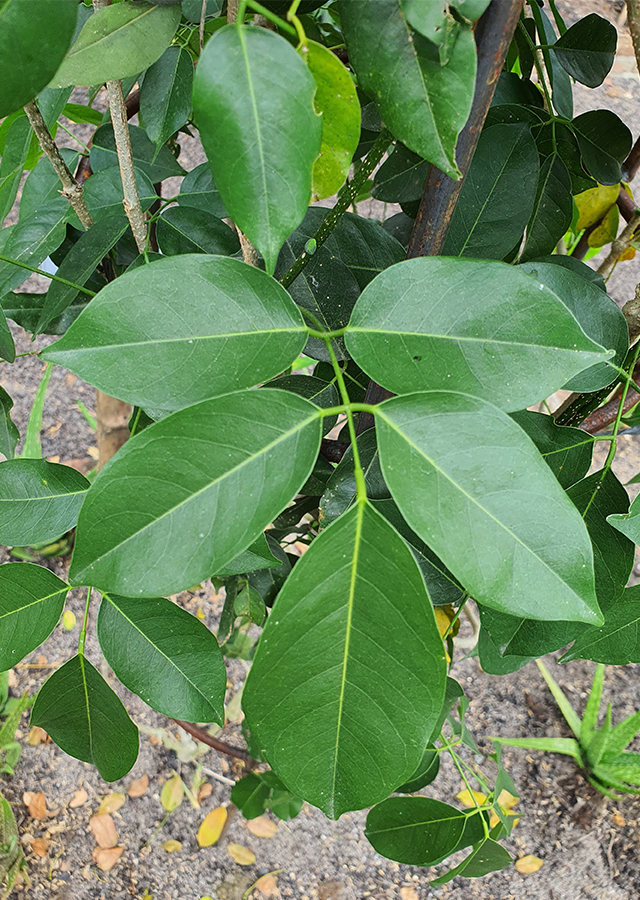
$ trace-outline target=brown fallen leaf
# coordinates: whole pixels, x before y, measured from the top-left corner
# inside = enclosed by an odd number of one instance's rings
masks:
[[[219,839],[227,819],[227,809],[223,807],[218,807],[209,813],[202,822],[197,833],[197,840],[200,847],[206,847],[214,845]]]
[[[111,793],[103,798],[98,811],[98,814],[112,814],[121,808],[125,802],[125,795],[121,793]]]
[[[400,889],[400,894],[401,900],[418,900],[418,894],[415,888],[411,886],[405,886]]]
[[[143,796],[148,789],[149,779],[146,774],[131,782],[128,792],[128,795],[132,798],[137,798]]]
[[[212,785],[206,781],[200,788],[198,794],[198,800],[201,804],[204,799],[205,799],[211,795],[212,791]]]
[[[254,887],[256,889],[265,897],[280,897],[280,891],[277,885],[277,877],[272,874],[266,874],[260,878],[255,882]]]
[[[117,862],[120,859],[125,847],[119,846],[107,849],[99,848],[93,849],[92,857],[100,870],[104,871],[109,871]]]
[[[69,803],[70,808],[77,808],[85,804],[88,800],[88,793],[83,789],[74,791],[73,796]]]
[[[32,818],[42,819],[47,815],[46,800],[43,791],[29,795],[29,800],[27,804],[29,812]]]
[[[227,848],[228,853],[237,864],[245,866],[253,865],[256,861],[255,854],[247,848],[241,845],[234,843],[230,843]]]
[[[22,796],[22,801],[24,806],[28,808],[29,805],[34,795],[32,792],[24,792]]]
[[[161,845],[166,852],[171,853],[182,849],[182,842],[175,840],[167,840]]]
[[[43,838],[35,838],[33,841],[31,846],[33,851],[37,856],[41,857],[45,857],[47,853],[50,842]]]
[[[30,729],[28,741],[31,746],[36,746],[42,743],[50,742],[50,739],[45,730],[38,726],[34,726]]]
[[[247,826],[248,830],[258,837],[267,838],[272,838],[278,833],[278,825],[274,822],[264,816],[260,816],[247,822]]]
[[[161,793],[161,803],[164,809],[168,812],[172,812],[181,805],[184,795],[184,785],[179,775],[176,772],[163,786]]]
[[[522,874],[531,874],[536,872],[543,866],[543,860],[533,855],[527,855],[515,861],[515,868]]]
[[[92,816],[89,823],[95,839],[100,849],[111,849],[117,846],[118,837],[112,817],[108,814],[97,814]]]

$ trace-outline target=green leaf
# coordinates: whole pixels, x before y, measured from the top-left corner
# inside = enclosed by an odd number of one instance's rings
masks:
[[[433,257],[411,259],[382,272],[363,292],[354,308],[345,338],[346,348],[357,363],[378,383],[395,393],[439,389],[466,392],[482,397],[508,411],[522,409],[548,396],[577,372],[612,355],[586,336],[559,296],[514,268],[497,262]]]
[[[607,739],[605,750],[603,757],[603,762],[607,763],[612,762],[615,756],[622,753],[633,739],[640,731],[640,710],[621,722],[612,729]]]
[[[371,189],[371,196],[383,202],[404,203],[421,199],[430,164],[398,141],[392,151],[374,175],[373,185]]]
[[[178,204],[183,207],[192,207],[203,210],[219,218],[225,218],[229,215],[214,184],[208,163],[203,163],[192,170],[184,178],[180,187],[180,192],[176,199]]]
[[[399,793],[413,793],[432,783],[438,775],[440,766],[440,753],[432,746],[428,745],[424,752],[423,757],[418,767],[409,780],[394,790]]]
[[[341,404],[339,393],[335,384],[326,382],[314,376],[310,376],[291,374],[276,379],[263,385],[264,388],[273,388],[290,391],[304,397],[320,408],[327,409]],[[335,425],[337,420],[337,416],[324,416],[323,421],[323,434],[328,433]]]
[[[142,171],[148,178],[150,182],[154,184],[170,177],[183,175],[184,171],[168,147],[161,147],[158,152],[143,129],[129,124],[129,132],[134,164],[137,171]],[[112,123],[108,123],[101,126],[93,136],[90,159],[91,167],[94,173],[106,168],[118,166],[118,159],[114,133]]]
[[[78,3],[74,0],[58,0],[54,5],[48,0],[7,0],[0,9],[0,119],[19,109],[32,99],[45,87],[60,65],[72,41],[78,14]]]
[[[536,261],[523,264],[520,268],[557,295],[577,320],[584,332],[595,342],[616,352],[611,361],[615,365],[622,366],[628,349],[629,333],[625,318],[617,305],[607,294],[594,284],[588,283],[578,275],[557,265]],[[605,362],[587,369],[570,379],[564,388],[580,392],[592,392],[607,386],[618,376],[615,370]]]
[[[190,54],[183,48],[176,46],[167,47],[161,58],[146,70],[140,93],[140,117],[149,138],[156,146],[156,151],[188,121],[191,111],[191,98],[193,82],[193,64]]]
[[[499,124],[483,130],[468,173],[455,208],[443,250],[443,255],[501,259],[510,251],[522,236],[533,212],[540,166],[537,148],[529,127],[524,124]]]
[[[15,449],[19,439],[19,433],[17,428],[11,418],[10,412],[13,407],[13,401],[9,394],[0,385],[0,452],[8,459],[12,459],[15,453]]]
[[[280,373],[292,363],[303,349],[306,333],[300,314],[283,288],[263,272],[236,259],[196,254],[170,258],[130,271],[105,287],[60,340],[45,351],[42,357],[67,367],[105,392],[138,406],[177,409],[220,394],[257,384]]]
[[[470,112],[476,77],[476,51],[471,28],[460,28],[446,65],[442,65],[438,48],[420,34],[412,31],[404,17],[399,0],[382,0],[373,4],[367,0],[348,0],[340,3],[340,17],[350,61],[358,77],[359,87],[374,98],[385,124],[406,146],[454,178],[460,176],[455,160],[455,144]]]
[[[567,73],[583,84],[591,88],[601,85],[613,65],[617,44],[617,30],[611,23],[597,14],[593,13],[579,20],[567,30],[553,46],[555,56]]]
[[[121,701],[94,667],[84,656],[76,655],[50,676],[38,693],[31,714],[31,725],[42,727],[62,750],[71,756],[94,765],[105,780],[109,782],[119,780],[133,767],[138,755],[139,741],[137,728],[129,717]]]
[[[14,459],[0,463],[0,543],[9,546],[28,546],[49,543],[75,526],[89,483],[80,473],[68,466],[50,463],[40,459]]]
[[[63,110],[69,99],[73,90],[73,86],[69,86],[61,89],[45,88],[37,95],[37,104],[48,128],[52,131]],[[81,19],[85,19],[85,14],[82,9],[78,9],[78,20],[76,24],[76,32],[81,26]],[[86,12],[87,16],[92,13],[87,9]]]
[[[573,213],[573,200],[571,190],[571,178],[565,164],[559,155],[550,155],[542,163],[533,211],[527,226],[527,233],[525,243],[520,255],[520,262],[551,254],[571,224]]]
[[[475,813],[471,815],[435,799],[423,797],[390,797],[371,809],[366,820],[365,835],[376,851],[385,857],[410,865],[429,866],[437,864],[456,850],[472,844],[483,837],[484,833],[480,814]]]
[[[622,180],[621,164],[628,154],[632,145],[632,136],[628,127],[611,111],[604,109],[588,111],[575,118],[571,124],[575,134],[584,164],[597,183],[604,185],[616,184]]]
[[[320,500],[320,523],[323,528],[328,526],[342,515],[356,500],[357,491],[354,470],[353,448],[349,446],[327,482],[326,489]],[[391,497],[380,468],[375,429],[371,427],[357,437],[359,459],[364,473],[368,499],[379,499]]]
[[[302,221],[310,201],[312,168],[320,150],[322,125],[313,108],[315,81],[301,58],[285,39],[265,29],[235,26],[228,26],[217,31],[209,41],[201,57],[196,71],[193,99],[195,116],[217,188],[233,220],[263,255],[268,273],[273,274],[279,252],[285,239]]]
[[[51,87],[64,87],[68,85],[98,85],[110,80],[121,79],[138,74],[153,64],[162,54],[173,38],[181,17],[180,7],[176,5],[162,6],[141,2],[124,2],[101,8],[95,12],[85,24],[75,42],[51,82]]]
[[[41,380],[36,392],[26,429],[23,449],[20,457],[30,459],[42,459],[42,452],[40,434],[42,428],[43,416],[46,394],[52,372],[51,364],[46,364]]]
[[[557,122],[548,122],[535,127],[533,131],[541,157],[546,158],[552,157],[561,159],[568,171],[571,181],[571,193],[575,195],[596,187],[596,183],[586,171],[582,164],[582,158],[576,137],[568,125]],[[564,257],[570,259],[573,257]]]
[[[66,103],[61,113],[63,115],[71,121],[78,124],[91,124],[97,127],[101,126],[103,122],[103,114],[98,110],[86,105],[71,103]],[[61,88],[60,91],[65,91],[65,88]]]
[[[86,182],[83,187],[83,194],[86,205],[95,222],[99,221],[105,218],[123,214],[123,189],[119,166],[113,165],[95,173]],[[136,168],[135,172],[137,187],[143,211],[147,211],[157,199],[155,189],[147,176],[140,170]]]
[[[13,337],[7,322],[5,313],[0,305],[0,358],[10,363],[14,363],[16,352]]]
[[[32,217],[13,226],[8,239],[2,250],[3,255],[17,261],[37,267],[63,242],[66,232],[66,222],[70,213],[69,204],[63,197],[45,203],[35,211]],[[0,296],[23,283],[29,275],[28,270],[0,260]]]
[[[33,215],[42,204],[48,201],[60,198],[61,183],[59,178],[48,158],[43,156],[32,171],[28,175],[23,187],[19,212],[19,221],[24,222]],[[80,154],[67,148],[60,148],[60,152],[67,166],[74,172]]]
[[[190,722],[215,722],[223,726],[226,677],[224,661],[215,637],[196,617],[165,598],[139,600],[105,594],[100,606],[97,624],[98,639],[105,658],[121,682],[154,709],[167,716]]]
[[[563,488],[567,488],[584,478],[590,467],[595,443],[592,436],[578,428],[558,426],[552,416],[526,410],[510,413],[511,418],[521,427],[533,442],[549,467]]]
[[[607,522],[637,545],[640,544],[640,503],[637,495],[632,504],[628,512],[618,514],[614,514],[608,517]]]
[[[283,391],[246,391],[206,401],[176,413],[151,426],[126,443],[94,481],[81,512],[70,573],[73,583],[93,584],[108,592],[142,597],[176,593],[215,574],[250,544],[289,502],[308,477],[319,450],[321,423],[317,409],[305,400]]]
[[[560,660],[566,662],[576,659],[588,659],[612,665],[625,665],[632,662],[640,662],[640,584],[626,588],[621,597],[609,608],[604,611],[605,621],[603,626],[584,629],[568,652]]]
[[[322,137],[320,153],[313,166],[312,181],[312,192],[313,200],[323,199],[337,192],[347,177],[353,156],[359,141],[361,113],[355,86],[351,75],[344,65],[330,49],[314,41],[308,41],[296,48],[313,76],[316,86],[314,105],[316,112],[322,115]]]
[[[441,708],[446,676],[443,646],[422,577],[406,545],[388,523],[366,503],[359,503],[319,536],[298,563],[279,594],[261,638],[243,695],[243,705],[253,740],[290,790],[322,809],[330,817],[337,818],[346,811],[363,808],[379,800],[414,773]]]
[[[505,675],[519,670],[532,661],[533,657],[529,656],[501,655],[498,647],[485,626],[485,617],[481,613],[487,611],[479,605],[482,623],[478,637],[477,647],[479,664],[483,672],[492,675]]]
[[[12,117],[5,119],[3,125],[9,123],[9,126],[0,162],[0,223],[4,220],[14,204],[28,154],[33,134],[30,124],[25,115],[17,113],[13,122],[9,122]],[[17,0],[11,0],[15,6]]]
[[[191,253],[201,253],[227,255],[232,255],[240,250],[240,243],[235,233],[222,220],[198,208],[175,206],[163,211],[156,223],[156,232],[159,248],[162,253],[169,256]]]
[[[55,627],[61,615],[69,587],[46,568],[28,563],[6,563],[0,567],[0,670],[7,671],[47,639]]]
[[[509,866],[513,859],[506,849],[491,838],[487,838],[474,847],[471,854],[457,866],[442,876],[430,882],[430,887],[438,887],[449,882],[456,876],[462,876],[466,878],[473,878],[482,877],[492,872],[501,870]]]
[[[605,666],[601,664],[596,667],[591,690],[588,697],[583,717],[580,724],[580,732],[579,739],[582,746],[586,747],[590,741],[591,737],[597,726],[602,694]]]
[[[3,299],[5,315],[31,333],[35,331],[47,294],[18,293],[14,292],[7,294]],[[45,330],[45,334],[56,335],[64,334],[70,325],[87,306],[90,298],[88,295],[78,293],[72,303],[60,316],[50,322]]]
[[[393,497],[411,528],[425,541],[477,601],[500,611],[531,618],[572,620],[598,624],[601,619],[595,594],[591,545],[583,520],[522,430],[505,413],[477,398],[446,392],[435,392],[392,398],[375,409],[382,471]],[[523,497],[527,497],[527,516],[522,516]]]
[[[56,274],[76,285],[84,286],[101,261],[115,245],[128,228],[128,220],[122,215],[104,218],[88,230],[82,233],[60,265]],[[44,333],[51,322],[58,317],[71,305],[78,295],[76,288],[58,281],[52,281],[47,292],[34,334]]]
[[[553,49],[546,49],[542,51],[546,70],[552,90],[552,97],[553,105],[558,115],[568,119],[573,118],[573,99],[571,78],[560,64]],[[544,11],[537,6],[531,8],[541,44],[554,44],[557,39],[553,26]]]
[[[537,660],[537,665],[559,708],[564,718],[578,740],[580,740],[581,723],[579,718],[573,707],[559,685],[553,678],[541,660]]]
[[[227,578],[238,575],[280,566],[282,564],[282,560],[274,556],[264,534],[261,534],[248,548],[232,560],[219,571],[214,574],[219,578]]]
[[[244,818],[250,820],[262,815],[265,811],[271,795],[271,789],[261,778],[258,774],[251,772],[236,782],[232,789],[230,798],[232,803],[239,809]]]
[[[495,743],[505,746],[511,746],[518,747],[546,752],[552,752],[572,756],[580,767],[584,766],[578,742],[571,738],[526,738],[520,739],[512,738],[492,737],[491,740]]]

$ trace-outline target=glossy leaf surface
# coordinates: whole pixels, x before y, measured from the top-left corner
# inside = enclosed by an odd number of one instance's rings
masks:
[[[520,262],[551,254],[571,224],[573,212],[573,200],[571,190],[571,177],[560,155],[554,154],[547,157],[542,163],[533,210],[527,226],[527,235],[520,257]]]
[[[120,171],[118,165],[112,165],[95,173],[87,181],[83,189],[83,194],[87,207],[95,222],[123,213],[123,191]],[[135,170],[137,187],[143,211],[147,211],[157,198],[152,184],[144,173],[138,169]]]
[[[413,153],[401,143],[397,143],[391,153],[376,172],[371,190],[371,196],[383,202],[404,203],[420,199],[424,191],[424,187],[429,168],[429,163],[417,154]]]
[[[133,766],[137,758],[139,746],[138,731],[118,697],[94,667],[84,656],[76,655],[50,676],[38,693],[31,714],[31,725],[42,727],[62,750],[71,756],[94,765],[106,781],[114,781],[123,777]]]
[[[444,391],[393,398],[375,409],[382,470],[388,486],[406,521],[478,601],[500,611],[532,618],[571,620],[597,624],[601,619],[595,594],[592,549],[583,520],[522,430],[505,414],[480,399]],[[526,496],[527,516],[522,517],[522,505]]]
[[[425,585],[410,552],[391,526],[367,504],[358,504],[319,536],[296,565],[277,598],[260,642],[243,695],[243,704],[253,740],[288,787],[335,819],[348,810],[363,808],[382,798],[415,772],[442,705],[445,680],[444,650]],[[393,583],[392,593],[384,587]]]
[[[234,259],[196,254],[179,256],[134,269],[104,288],[62,338],[45,352],[45,358],[63,365],[106,392],[137,405],[175,410],[221,393],[255,385],[282,372],[300,353],[307,338],[301,316],[285,290],[261,271]]]
[[[7,671],[47,639],[59,620],[69,587],[46,568],[28,563],[6,563],[0,567],[0,670]]]
[[[6,243],[2,249],[2,254],[15,260],[33,266],[39,266],[64,240],[70,208],[67,201],[62,196],[56,199],[48,201],[38,208],[29,219],[12,226]],[[0,297],[25,281],[29,274],[25,269],[4,261],[0,261]]]
[[[580,19],[567,30],[554,45],[553,50],[556,58],[567,72],[579,82],[591,88],[598,87],[604,80],[613,65],[617,44],[617,33],[615,27],[608,21],[594,12]]]
[[[227,211],[213,182],[210,167],[206,162],[191,170],[184,178],[180,187],[180,193],[176,199],[179,205],[185,207],[194,207],[205,211],[219,218],[229,217]]]
[[[155,184],[169,177],[183,175],[184,171],[167,147],[162,147],[157,154],[153,144],[143,129],[137,126],[129,125],[129,133],[134,165],[137,170],[144,172],[150,182]],[[113,128],[112,124],[108,123],[101,126],[94,134],[91,149],[90,161],[93,172],[97,172],[103,169],[118,165],[118,159]]]
[[[12,459],[14,455],[16,446],[19,439],[19,433],[17,428],[11,418],[10,412],[13,407],[13,401],[9,394],[0,385],[0,452],[8,459]]]
[[[612,355],[587,337],[560,298],[540,283],[530,283],[522,272],[498,262],[430,257],[408,260],[381,273],[361,295],[353,311],[345,339],[347,349],[356,362],[378,383],[395,393],[433,389],[460,390],[483,398],[509,411],[521,409],[549,395],[577,372]]]
[[[558,426],[552,416],[526,410],[511,413],[511,417],[523,429],[536,446],[545,461],[560,483],[565,489],[585,477],[589,469],[595,443],[592,436],[578,428]]]
[[[168,256],[194,253],[232,255],[240,250],[240,244],[236,234],[224,222],[201,209],[177,206],[165,210],[158,219],[156,225],[157,242],[161,252]]]
[[[194,616],[165,598],[141,600],[105,594],[100,607],[97,624],[98,639],[105,658],[121,682],[154,709],[168,716],[190,722],[216,722],[224,725],[224,700],[226,685],[225,666],[215,636]]]
[[[285,39],[265,29],[228,26],[216,32],[207,45],[197,66],[193,98],[195,115],[216,185],[233,220],[261,252],[269,274],[273,273],[279,252],[285,239],[302,221],[310,201],[312,168],[320,149],[322,124],[313,107],[315,81],[300,57]]]
[[[581,114],[573,120],[572,125],[584,163],[589,172],[598,183],[604,185],[612,185],[620,182],[622,177],[621,164],[631,150],[632,138],[630,130],[613,112],[605,109],[598,109]]]
[[[175,593],[210,577],[249,546],[297,492],[310,473],[318,453],[321,430],[320,416],[314,405],[289,393],[272,391],[248,391],[228,395],[192,406],[162,420],[131,439],[99,474],[91,488],[80,517],[70,575],[76,583],[94,584],[104,590],[130,596],[156,596]]]
[[[605,621],[603,626],[584,629],[568,652],[562,658],[562,663],[577,659],[587,659],[611,665],[626,665],[630,663],[640,663],[640,584],[625,589],[624,593],[612,607],[605,611]]]
[[[193,79],[193,65],[190,54],[182,47],[170,46],[163,54],[146,72],[140,93],[140,116],[149,139],[160,149],[165,142],[187,122],[191,111],[191,98]]]

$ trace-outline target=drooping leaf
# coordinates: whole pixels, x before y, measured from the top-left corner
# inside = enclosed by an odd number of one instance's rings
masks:
[[[62,750],[71,756],[94,765],[106,781],[115,781],[123,777],[134,765],[138,755],[139,741],[137,728],[129,717],[121,701],[95,668],[83,655],[76,655],[50,676],[38,693],[31,714],[31,725],[41,726]]]
[[[11,292],[3,298],[5,315],[30,333],[34,333],[38,323],[43,306],[46,301],[47,294],[36,294],[17,292]],[[65,333],[68,328],[78,316],[86,307],[90,299],[89,295],[78,293],[72,302],[62,314],[51,321],[46,327],[44,333],[52,335],[60,335]]]
[[[571,190],[571,178],[565,164],[559,155],[550,155],[542,162],[534,206],[527,228],[526,240],[520,256],[520,262],[551,254],[571,224],[573,213],[573,200]]]
[[[219,578],[228,578],[235,575],[248,573],[280,566],[282,561],[274,556],[267,541],[265,534],[261,534],[248,548],[228,563],[221,569],[213,574]]]
[[[145,701],[151,707],[167,716],[190,722],[215,722],[224,725],[224,704],[226,677],[224,662],[215,637],[197,618],[170,601],[162,598],[143,601],[106,594],[100,606],[97,625],[98,639],[105,658],[121,682]]]
[[[243,695],[243,705],[253,740],[290,789],[335,818],[349,810],[363,808],[385,796],[415,771],[441,708],[445,681],[444,652],[425,585],[409,550],[389,524],[367,504],[359,503],[319,536],[296,565],[276,600],[261,639]],[[307,747],[310,758],[301,757],[301,746]],[[377,639],[384,628],[384,646]],[[411,670],[406,667],[405,659],[412,658]]]
[[[0,119],[19,109],[32,99],[44,88],[57,70],[72,41],[78,14],[77,0],[59,0],[54,5],[48,0],[7,0],[0,10]]]
[[[180,8],[176,5],[163,6],[141,2],[126,2],[100,8],[88,20],[50,83],[52,87],[64,87],[68,85],[97,85],[109,80],[121,79],[138,74],[153,64],[162,54],[171,41],[180,22]]]
[[[605,612],[605,621],[603,626],[585,628],[578,637],[571,648],[563,656],[561,661],[566,662],[577,659],[587,659],[611,665],[623,665],[640,662],[640,584],[625,589],[622,596]]]
[[[409,780],[394,790],[400,793],[413,793],[421,789],[434,781],[439,772],[440,764],[440,753],[432,746],[428,745],[424,752],[423,757],[418,767]]]
[[[584,478],[590,467],[594,444],[592,436],[578,428],[558,426],[552,416],[526,410],[510,413],[511,416],[535,444],[545,461],[564,489]]]
[[[446,64],[442,66],[438,47],[418,33],[412,31],[404,17],[400,0],[382,0],[373,4],[367,0],[347,0],[340,3],[341,21],[350,61],[356,71],[360,87],[374,98],[386,125],[406,146],[454,178],[459,177],[454,152],[457,138],[470,112],[476,78],[476,51],[471,28],[460,28]]]
[[[197,208],[176,206],[163,211],[156,223],[156,234],[159,248],[162,253],[169,256],[197,253],[232,255],[240,250],[240,244],[236,234],[222,221],[209,213]]]
[[[540,167],[537,148],[528,126],[524,124],[498,124],[483,130],[453,215],[443,250],[443,255],[501,259],[509,252],[522,235],[534,209]]]
[[[95,223],[105,218],[120,215],[123,211],[123,189],[119,166],[113,165],[95,173],[86,182],[83,187],[83,194],[86,205]],[[147,211],[157,199],[156,193],[148,177],[140,170],[136,168],[135,173],[138,192],[143,211]]]
[[[544,49],[542,52],[551,87],[553,105],[558,115],[568,119],[573,118],[573,95],[571,79],[556,57],[554,49]],[[536,5],[531,11],[535,20],[539,39],[541,44],[552,44],[556,42],[557,38],[554,28],[545,12]]]
[[[587,337],[560,298],[540,283],[529,283],[525,274],[499,262],[431,257],[408,260],[383,272],[363,291],[352,313],[344,341],[351,356],[379,384],[396,393],[434,389],[458,390],[482,397],[508,411],[521,409],[551,394],[577,372],[613,355]]]
[[[474,846],[471,854],[457,866],[444,875],[430,882],[431,886],[437,887],[449,882],[456,876],[462,876],[466,878],[477,878],[505,868],[510,865],[513,859],[507,850],[493,839],[486,838]]]
[[[619,183],[622,179],[621,164],[628,154],[632,145],[632,136],[630,130],[614,112],[604,109],[590,111],[577,116],[571,124],[585,165],[592,176],[600,185],[611,185]]]
[[[579,82],[591,88],[598,87],[604,80],[613,65],[617,44],[617,32],[615,27],[605,19],[595,13],[591,13],[578,21],[567,30],[553,46],[555,56],[565,70]]]
[[[149,427],[128,442],[99,474],[88,494],[80,516],[70,574],[74,583],[93,584],[122,595],[155,597],[178,592],[213,575],[238,554],[247,548],[293,497],[309,475],[318,452],[321,430],[320,416],[314,405],[287,392],[245,391],[202,402],[174,414]]]
[[[285,39],[265,29],[228,26],[216,31],[202,54],[196,71],[193,99],[195,115],[217,188],[233,220],[262,253],[268,274],[273,274],[279,252],[285,239],[302,221],[310,200],[312,167],[320,149],[322,124],[313,107],[315,81],[301,58]]]
[[[196,254],[170,258],[129,272],[105,287],[63,337],[44,352],[43,357],[65,366],[104,391],[139,406],[176,409],[219,394],[254,385],[280,373],[295,360],[303,348],[306,334],[300,313],[282,287],[258,269],[234,259]]]
[[[82,475],[71,467],[47,462],[41,459],[13,459],[0,463],[0,543],[10,546],[35,545],[50,542],[75,526],[89,483]]]
[[[7,241],[1,251],[4,256],[32,266],[39,266],[64,240],[70,208],[68,203],[62,196],[56,199],[48,201],[38,208],[30,218],[13,226]],[[0,297],[24,282],[29,275],[28,270],[0,260]]]
[[[11,418],[10,412],[13,407],[13,401],[9,394],[0,385],[0,452],[8,459],[13,459],[15,452],[15,448],[19,439],[19,433],[17,428]]]
[[[157,152],[152,142],[143,129],[137,126],[129,125],[129,132],[135,169],[144,172],[151,183],[157,183],[169,177],[183,175],[184,171],[167,147],[163,147]],[[109,122],[101,126],[93,136],[90,159],[92,171],[97,172],[103,169],[118,165],[118,159],[113,127]]]
[[[601,619],[595,594],[591,545],[583,520],[522,430],[507,415],[478,398],[446,392],[434,392],[394,398],[375,408],[382,471],[394,498],[410,527],[426,542],[477,601],[503,612],[532,618],[573,620],[597,624]],[[527,516],[522,516],[523,497],[527,497]]]
[[[163,144],[187,122],[191,111],[191,99],[193,80],[193,65],[190,54],[182,47],[172,46],[167,48],[161,57],[146,71],[140,93],[140,117],[149,138],[156,146],[158,152]]]
[[[69,587],[46,568],[28,563],[6,563],[0,567],[0,669],[5,672],[22,660],[25,656],[46,640],[60,619]]]
[[[612,185],[602,185],[583,191],[574,198],[577,206],[579,215],[575,227],[577,232],[596,224],[616,202],[619,194],[619,184]]]
[[[420,199],[423,195],[425,183],[429,168],[429,163],[421,157],[409,150],[402,143],[397,143],[392,152],[375,173],[371,193],[372,197],[383,202],[404,203]]]
[[[228,218],[228,213],[213,182],[210,167],[206,162],[191,170],[184,178],[180,187],[180,192],[176,199],[179,205],[185,207],[192,207],[201,209],[219,218]]]
[[[313,200],[326,198],[337,192],[345,180],[360,137],[360,106],[352,77],[344,65],[330,49],[314,41],[309,41],[297,48],[314,78],[316,85],[314,104],[316,111],[322,115],[322,139],[320,153],[313,166],[312,183]]]

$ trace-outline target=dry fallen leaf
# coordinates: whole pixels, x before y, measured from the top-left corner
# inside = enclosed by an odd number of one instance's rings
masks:
[[[401,900],[418,900],[418,894],[415,888],[411,886],[405,886],[400,889],[400,894]]]
[[[28,807],[29,813],[32,818],[43,819],[47,814],[45,793],[39,792],[34,794],[29,794],[29,800],[26,804]]]
[[[254,853],[247,848],[241,845],[233,843],[230,843],[227,848],[229,854],[236,863],[245,866],[252,865],[257,861]]]
[[[522,874],[531,874],[536,872],[543,866],[543,860],[533,855],[528,855],[515,861],[515,868]]]
[[[202,822],[197,833],[197,839],[199,846],[205,847],[214,845],[219,839],[227,819],[227,809],[223,807],[218,807],[209,813]]]
[[[200,788],[198,794],[198,800],[200,803],[205,799],[211,795],[212,791],[212,785],[206,781]]]
[[[112,814],[122,807],[126,799],[124,794],[120,793],[110,793],[102,800],[97,814]]]
[[[247,822],[247,829],[257,836],[264,838],[272,838],[277,834],[278,830],[277,824],[264,816],[260,816]]]
[[[146,774],[131,782],[128,792],[129,797],[136,798],[143,796],[146,792],[148,788],[149,780],[148,776]]]
[[[612,823],[618,827],[623,827],[626,825],[626,821],[623,815],[616,811],[612,813]]]
[[[267,874],[259,878],[255,883],[254,888],[258,890],[264,897],[273,897],[277,898],[280,897],[280,891],[277,885],[277,877],[272,874]]]
[[[472,792],[467,789],[460,791],[456,798],[462,805],[468,808],[474,807],[477,805],[481,806],[487,799],[486,795],[477,791]]]
[[[182,847],[182,842],[175,840],[167,840],[161,845],[166,852],[171,853],[180,850]]]
[[[109,871],[117,862],[120,858],[124,850],[124,847],[120,846],[107,849],[95,848],[92,854],[92,857],[100,870],[104,871]]]
[[[88,800],[88,793],[83,789],[74,792],[73,796],[68,805],[72,808],[77,808],[85,804]]]
[[[181,805],[184,795],[184,786],[180,776],[176,773],[164,784],[161,793],[161,803],[164,809],[168,812],[172,812]]]
[[[32,792],[24,792],[22,798],[23,805],[28,808],[29,805],[33,796],[34,796]]]
[[[40,857],[46,857],[49,845],[49,841],[43,838],[35,838],[32,843],[32,849],[34,853]]]
[[[108,814],[97,814],[92,816],[89,823],[95,839],[101,849],[111,849],[117,846],[118,837],[112,817]]]
[[[30,729],[28,741],[31,746],[36,746],[42,743],[50,742],[50,739],[45,730],[38,726],[34,726]]]

